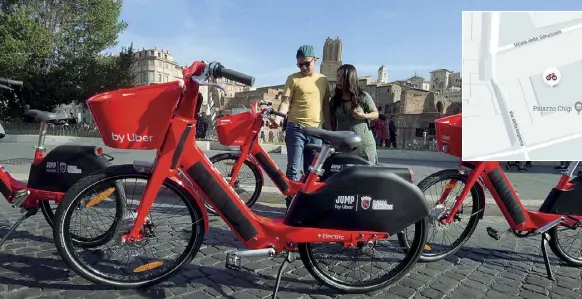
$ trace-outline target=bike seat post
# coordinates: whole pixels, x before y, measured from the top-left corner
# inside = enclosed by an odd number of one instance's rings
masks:
[[[47,132],[48,127],[48,123],[43,121],[41,121],[40,124],[39,134],[37,144],[35,147],[37,150],[44,151],[45,149],[44,144],[45,146],[45,140]]]
[[[319,176],[323,175],[323,165],[329,155],[333,154],[333,150],[335,150],[329,145],[324,143],[321,148],[320,152],[317,156],[316,162],[311,166],[309,167],[309,171]]]
[[[574,173],[577,168],[579,164],[579,161],[571,161],[568,166],[567,170],[565,172],[569,177],[573,177],[574,175]]]

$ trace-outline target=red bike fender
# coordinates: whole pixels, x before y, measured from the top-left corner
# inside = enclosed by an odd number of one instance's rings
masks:
[[[209,222],[208,215],[204,202],[204,200],[201,193],[190,186],[189,185],[189,184],[184,182],[181,178],[175,176],[170,178],[173,181],[186,190],[191,196],[194,200],[196,204],[199,208],[201,212],[204,223],[204,230],[207,232],[209,229]]]

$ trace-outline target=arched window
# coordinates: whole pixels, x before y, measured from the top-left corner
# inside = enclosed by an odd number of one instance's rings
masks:
[[[436,109],[438,113],[443,113],[444,106],[442,102],[440,101],[438,101],[436,105]]]

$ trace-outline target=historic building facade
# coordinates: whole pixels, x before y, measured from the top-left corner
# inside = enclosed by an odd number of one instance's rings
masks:
[[[398,129],[398,142],[408,144],[429,141],[435,136],[434,119],[461,112],[461,91],[460,87],[462,82],[460,73],[444,69],[432,71],[429,81],[417,74],[405,80],[388,81],[389,68],[383,65],[378,70],[377,79],[370,76],[359,77],[359,85],[373,97],[379,112],[389,117],[395,116]],[[237,107],[249,107],[252,101],[261,99],[273,102],[276,108],[279,104],[283,86],[279,85],[260,88],[250,91],[237,92],[232,100],[220,110],[227,112]],[[342,65],[342,43],[340,38],[333,39],[327,38],[324,44],[320,72],[329,78],[332,91],[335,87],[336,70]],[[264,130],[267,141],[269,136],[280,136],[279,131],[274,131],[265,126]]]

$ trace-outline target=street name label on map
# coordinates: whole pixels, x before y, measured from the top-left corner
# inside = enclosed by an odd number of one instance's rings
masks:
[[[533,111],[538,112],[565,112],[569,113],[573,110],[571,106],[565,106],[559,105],[557,106],[533,106]]]
[[[528,44],[536,42],[552,37],[562,34],[562,30],[557,30],[557,31],[549,33],[541,34],[542,35],[532,37],[526,40],[519,41],[514,43],[514,46],[517,47],[523,46]]]

